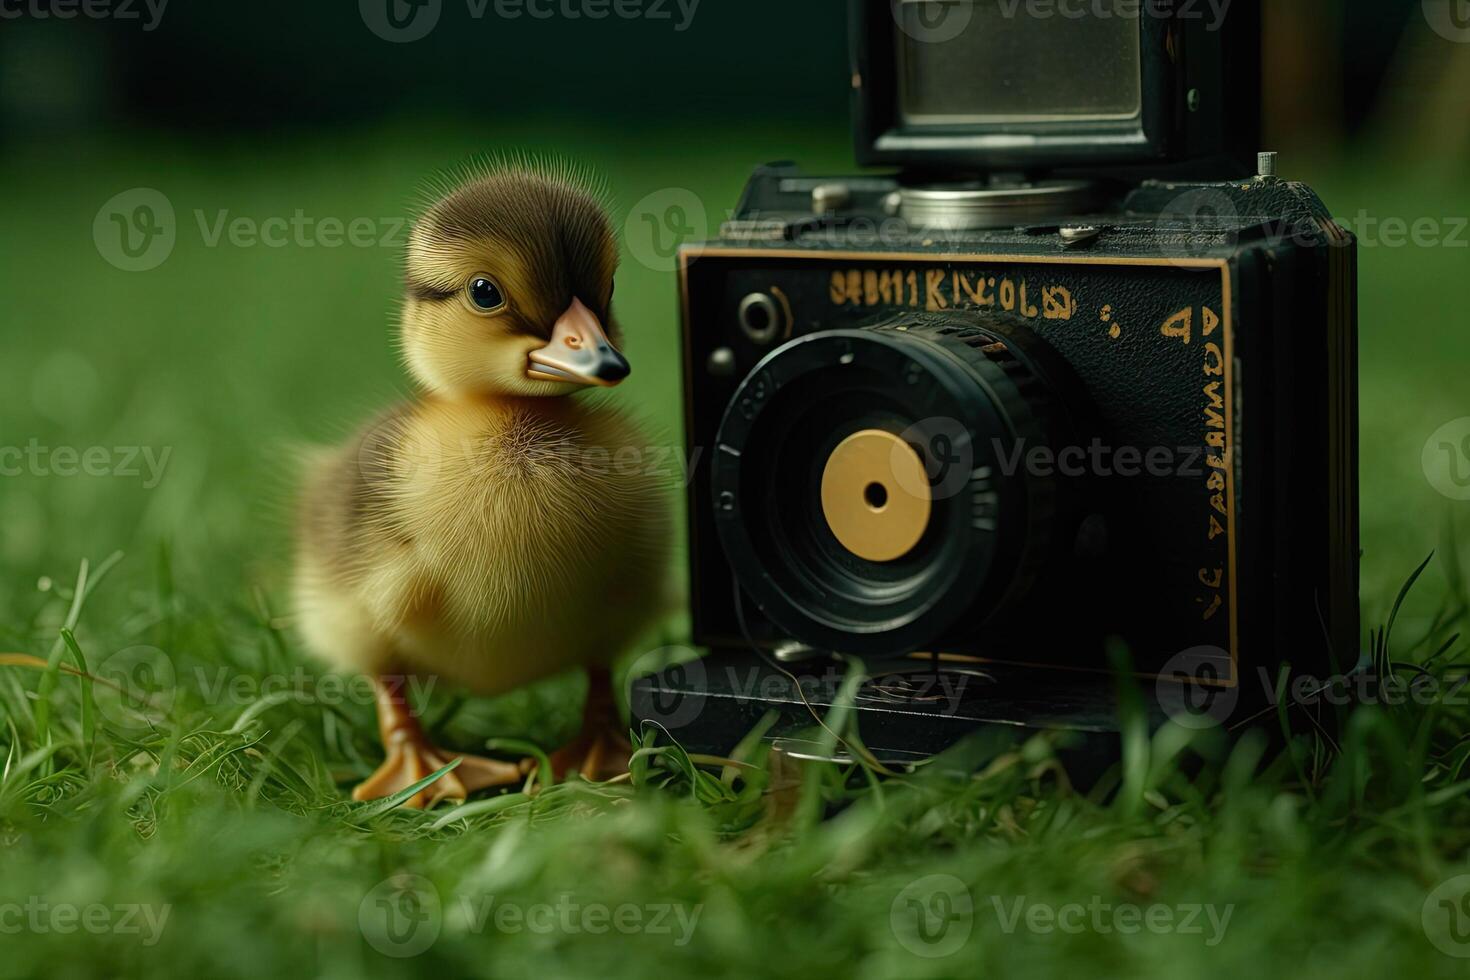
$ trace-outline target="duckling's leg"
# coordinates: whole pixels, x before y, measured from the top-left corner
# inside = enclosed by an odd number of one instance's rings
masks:
[[[354,788],[353,799],[360,801],[382,798],[398,792],[436,771],[458,757],[461,764],[409,799],[406,806],[427,809],[443,799],[466,799],[469,794],[480,789],[517,783],[524,779],[529,763],[512,763],[444,751],[432,745],[403,693],[404,679],[401,675],[379,675],[373,678],[381,737],[388,758],[368,779]]]
[[[559,780],[576,773],[588,780],[605,780],[627,772],[632,747],[627,738],[627,729],[620,718],[612,686],[611,673],[606,667],[594,667],[589,670],[589,687],[581,732],[573,741],[552,754],[549,760]]]

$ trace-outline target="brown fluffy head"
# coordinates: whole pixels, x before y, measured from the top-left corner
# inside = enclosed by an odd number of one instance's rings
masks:
[[[556,322],[578,299],[600,321],[614,345],[620,340],[610,309],[617,258],[616,244],[607,211],[585,181],[567,168],[518,163],[467,174],[428,206],[414,227],[407,250],[405,300],[401,324],[401,342],[409,369],[427,389],[445,394],[558,395],[578,389],[576,385],[527,377],[529,352],[547,345]],[[485,295],[502,299],[499,308],[484,309]],[[493,292],[483,287],[485,278],[495,285]]]

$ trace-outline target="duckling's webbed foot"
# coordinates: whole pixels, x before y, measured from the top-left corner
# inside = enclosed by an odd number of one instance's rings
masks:
[[[401,692],[402,684],[395,678],[378,677],[374,679],[381,737],[387,756],[382,765],[353,791],[354,800],[362,801],[381,798],[397,793],[459,758],[458,766],[412,797],[405,806],[427,809],[445,798],[463,800],[476,790],[519,783],[524,779],[530,763],[502,761],[440,750],[431,743]]]
[[[594,668],[590,673],[590,684],[581,732],[574,740],[552,754],[549,759],[558,780],[577,774],[588,781],[603,781],[627,772],[632,747],[627,737],[627,728],[620,720],[612,690],[610,672],[603,668]]]

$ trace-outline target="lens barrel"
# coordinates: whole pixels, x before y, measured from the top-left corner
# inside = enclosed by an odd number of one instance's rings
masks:
[[[1025,456],[1034,447],[1068,445],[1075,439],[1071,413],[1036,339],[1021,328],[968,313],[903,315],[860,329],[829,330],[798,337],[770,353],[745,378],[726,409],[711,468],[717,529],[735,577],[767,618],[792,638],[817,648],[871,655],[899,654],[965,639],[1025,594],[1067,534],[1059,519],[1071,490],[1050,473],[1028,473]]]

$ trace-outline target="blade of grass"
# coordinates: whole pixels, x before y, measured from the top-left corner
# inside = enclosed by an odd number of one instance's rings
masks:
[[[359,820],[371,820],[399,807],[459,765],[462,758],[456,758],[445,766],[391,796],[378,800],[365,803],[353,808],[350,815]]]
[[[59,635],[53,646],[47,661],[47,668],[38,686],[38,697],[32,714],[38,742],[42,745],[51,744],[50,717],[50,697],[66,646],[64,638]],[[99,564],[95,573],[89,574],[90,564],[86,558],[81,561],[71,603],[62,628],[70,632],[76,628],[84,604],[99,583],[122,560],[123,552],[117,551]],[[43,775],[50,775],[52,764],[49,755],[42,765]]]
[[[541,786],[550,786],[555,784],[555,776],[549,757],[542,748],[529,741],[510,738],[493,738],[486,741],[486,748],[491,751],[505,752],[534,757],[537,761],[537,778]]]
[[[81,691],[81,720],[82,733],[87,749],[87,760],[89,767],[95,752],[95,710],[93,690],[87,663],[71,629],[62,627],[61,635],[68,651],[73,659]]]
[[[466,803],[452,809],[429,825],[429,830],[440,830],[458,821],[467,820],[472,817],[493,814],[517,806],[533,802],[534,798],[527,793],[517,792]]]

